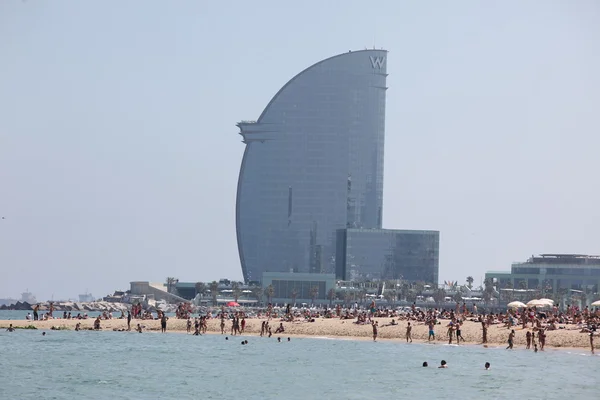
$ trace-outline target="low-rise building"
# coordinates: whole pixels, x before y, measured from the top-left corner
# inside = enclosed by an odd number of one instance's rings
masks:
[[[316,303],[322,303],[327,300],[329,291],[336,288],[336,281],[335,274],[297,273],[271,272],[263,272],[262,277],[262,283],[264,288],[273,287],[273,292],[272,301],[276,303],[285,303],[292,302],[299,303],[303,302],[310,303],[314,297]]]
[[[486,273],[486,279],[490,279],[498,289],[537,289],[544,293],[558,294],[574,291],[590,294],[597,293],[600,285],[600,256],[595,256],[572,254],[544,254],[537,256],[533,256],[525,262],[516,262],[512,264],[510,272],[503,272],[491,271]]]

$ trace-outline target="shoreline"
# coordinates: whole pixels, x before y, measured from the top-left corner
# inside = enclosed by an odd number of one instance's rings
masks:
[[[351,320],[333,319],[318,319],[314,322],[282,322],[285,329],[284,333],[274,334],[275,329],[280,325],[280,320],[272,319],[269,322],[273,330],[273,337],[292,337],[372,341],[372,329],[370,325],[357,325]],[[488,328],[488,344],[482,344],[481,323],[465,321],[462,327],[462,335],[466,340],[457,346],[506,346],[509,329],[498,325],[493,325]],[[578,329],[561,329],[547,332],[546,349],[584,349],[590,353],[589,336]],[[62,330],[74,330],[77,323],[81,323],[81,329],[88,330],[93,327],[94,317],[83,320],[71,319],[55,319],[43,321],[21,320],[0,320],[0,329],[5,329],[11,324],[16,328],[35,327],[39,330],[50,330],[53,326]],[[411,321],[413,342],[427,344],[447,345],[446,325],[447,321],[443,320],[441,324],[435,326],[436,340],[428,342],[428,326]],[[407,321],[398,321],[398,325],[388,326],[392,318],[375,318],[379,323],[378,341],[405,342]],[[144,327],[144,332],[160,332],[160,321],[131,319],[131,328],[134,333],[138,323]],[[244,334],[235,336],[259,336],[261,323],[267,318],[246,319],[246,327]],[[127,321],[123,319],[101,320],[102,331],[119,331],[127,328]],[[186,320],[170,318],[167,324],[167,333],[187,333]],[[524,349],[526,344],[525,332],[531,328],[523,330],[521,326],[513,327],[516,334],[514,344],[517,349]],[[207,334],[221,335],[220,319],[210,319],[207,325]],[[226,319],[225,336],[231,337],[231,321]],[[599,349],[600,337],[595,344],[595,349]],[[451,345],[456,345],[455,339]]]

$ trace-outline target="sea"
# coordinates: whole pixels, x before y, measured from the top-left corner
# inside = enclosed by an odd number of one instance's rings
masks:
[[[442,398],[511,399],[516,397],[530,399],[598,398],[600,357],[591,355],[588,349],[550,350],[536,353],[522,349],[506,350],[502,347],[456,346],[441,344],[407,344],[402,342],[334,339],[325,337],[283,339],[242,336],[202,335],[121,332],[57,331],[23,330],[8,332],[1,330],[0,335],[0,399],[262,399],[433,399]],[[442,359],[447,361],[448,369],[437,369]],[[491,362],[491,369],[485,371],[484,362]],[[421,367],[425,360],[430,367]]]

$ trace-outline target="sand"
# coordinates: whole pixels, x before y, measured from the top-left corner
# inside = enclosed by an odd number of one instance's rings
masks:
[[[341,338],[361,340],[372,340],[372,329],[370,325],[358,325],[349,320],[335,319],[318,319],[314,322],[284,322],[285,333],[279,334],[274,333],[280,322],[279,320],[270,320],[274,338],[280,336],[284,337],[291,336]],[[566,325],[564,329],[546,332],[546,348],[585,348],[590,349],[589,336],[573,326]],[[72,320],[54,319],[46,321],[8,320],[0,320],[0,329],[6,328],[12,323],[14,327],[24,327],[32,325],[41,330],[49,330],[52,326],[60,328],[74,330],[76,323],[81,322],[82,329],[92,328],[94,319],[80,320]],[[376,318],[380,326],[378,340],[386,340],[405,341],[407,321],[398,321],[398,325],[392,326],[383,326],[390,323],[391,318]],[[468,345],[482,345],[482,332],[480,323],[466,321],[462,327],[462,335]],[[507,341],[510,330],[499,325],[492,325],[488,330],[488,345],[507,345]],[[414,342],[427,342],[428,334],[428,327],[423,324],[413,322],[412,337]],[[102,331],[127,328],[126,320],[121,319],[101,320]],[[167,332],[186,333],[186,320],[170,318],[167,324]],[[133,330],[140,322],[145,327],[144,331],[160,331],[160,320],[132,320],[131,325]],[[262,319],[246,319],[245,335],[259,335]],[[436,338],[435,343],[448,343],[445,326],[449,321],[441,320],[442,324],[435,327]],[[520,327],[514,327],[516,334],[514,344],[516,348],[524,348],[526,341],[526,331]],[[214,319],[208,321],[208,333],[220,334],[220,320]],[[226,334],[231,334],[231,321],[226,321]],[[595,348],[600,342],[600,338],[596,338]]]

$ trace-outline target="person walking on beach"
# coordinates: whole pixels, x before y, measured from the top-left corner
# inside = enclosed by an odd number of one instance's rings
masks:
[[[187,324],[187,332],[188,334],[191,333],[192,323],[191,319],[192,318],[188,317]]]
[[[36,304],[33,310],[33,319],[34,321],[38,321],[39,319],[39,313],[38,315],[39,307],[40,307],[39,304]]]
[[[132,312],[128,311],[127,316],[127,331],[130,331],[131,329],[130,325],[132,316],[131,317],[131,313]]]
[[[589,337],[591,349],[591,353],[594,354],[594,341],[593,332],[590,332]]]
[[[167,323],[168,317],[166,317],[166,315],[163,311],[161,318],[161,333],[166,333],[167,327]]]
[[[372,323],[373,335],[373,341],[376,341],[378,334],[378,323],[377,321],[373,321]]]
[[[513,349],[513,346],[515,333],[514,328],[509,335],[508,340],[508,347],[505,349]]]
[[[412,337],[411,335],[412,327],[410,322],[409,321],[406,330],[406,341],[412,343]]]
[[[461,333],[461,322],[459,319],[456,324],[456,336],[457,344],[461,344],[460,343],[461,338],[463,342],[465,341]]]
[[[527,331],[526,336],[526,349],[530,349],[531,347],[531,332],[529,331]]]

